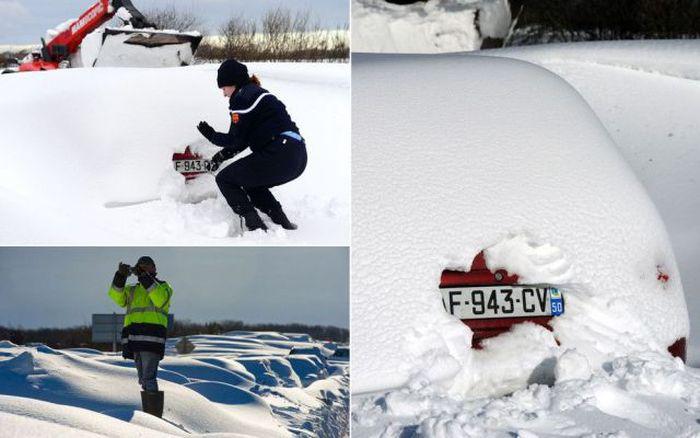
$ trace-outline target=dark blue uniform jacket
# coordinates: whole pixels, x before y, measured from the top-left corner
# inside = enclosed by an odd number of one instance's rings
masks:
[[[235,151],[241,151],[248,147],[254,152],[259,151],[280,134],[287,131],[299,132],[297,127],[287,112],[285,105],[273,95],[263,88],[253,83],[245,85],[230,98],[231,125],[228,133],[215,133],[211,140],[213,144]]]

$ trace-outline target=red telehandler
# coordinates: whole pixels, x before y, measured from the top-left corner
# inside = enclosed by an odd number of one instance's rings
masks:
[[[87,36],[109,21],[116,15],[126,23],[127,27],[115,28],[105,28],[102,34],[102,45],[110,37],[119,36],[119,43],[135,46],[140,46],[146,50],[171,45],[180,45],[188,50],[175,50],[178,65],[188,65],[202,38],[198,33],[183,33],[171,31],[158,31],[153,24],[149,22],[143,14],[135,8],[130,0],[99,0],[78,18],[61,26],[60,30],[47,41],[42,38],[42,49],[34,52],[20,63],[18,70],[22,72],[32,71],[51,70],[70,67],[73,63],[73,59]],[[90,66],[95,66],[98,61],[95,57]]]

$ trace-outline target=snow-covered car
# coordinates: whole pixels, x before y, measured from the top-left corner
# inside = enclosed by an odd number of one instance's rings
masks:
[[[545,69],[526,62],[469,55],[358,55],[353,58],[353,80],[364,85],[353,90],[353,233],[352,274],[353,392],[361,393],[438,383],[471,396],[503,394],[536,382],[552,382],[555,358],[572,349],[594,368],[626,353],[651,350],[665,355],[670,346],[681,346],[688,334],[689,320],[675,258],[663,223],[652,201],[594,112],[568,83]],[[552,318],[546,326],[526,323],[510,325],[508,331],[481,341],[482,350],[469,348],[476,333],[446,311],[439,288],[444,271],[469,273],[476,256],[483,251],[487,271],[518,276],[518,285],[540,285],[555,289],[566,299],[563,315]],[[508,303],[497,301],[499,309]]]
[[[290,349],[289,355],[312,355],[317,357],[322,360],[324,360],[330,356],[331,352],[327,349],[316,346],[295,346]]]
[[[349,347],[345,347],[339,346],[335,351],[331,357],[330,359],[337,360],[349,360],[350,356],[350,351]]]

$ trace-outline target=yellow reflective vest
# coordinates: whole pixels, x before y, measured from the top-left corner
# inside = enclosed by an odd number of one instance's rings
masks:
[[[109,290],[109,296],[117,305],[126,309],[126,314],[123,326],[127,327],[135,323],[157,324],[167,328],[168,322],[168,314],[173,291],[167,282],[159,282],[155,281],[148,290],[139,283],[132,285],[126,285],[124,288],[120,289],[112,285]]]
[[[122,357],[133,359],[136,351],[150,351],[159,354],[162,358],[164,354],[167,332],[169,307],[173,293],[172,289],[167,282],[156,281],[147,289],[139,283],[121,288],[111,285],[108,293],[111,299],[119,306],[126,308],[126,312],[122,334]]]

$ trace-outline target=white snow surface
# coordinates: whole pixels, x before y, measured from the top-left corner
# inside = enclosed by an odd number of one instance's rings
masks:
[[[76,20],[75,18],[64,21],[54,28],[46,30],[45,40],[48,45],[55,37],[59,35],[63,32],[70,28],[70,27]]]
[[[162,420],[141,412],[140,391],[133,362],[109,353],[78,350],[55,350],[45,346],[31,347],[16,346],[6,342],[0,345],[0,437],[53,437],[57,436],[114,437],[132,436],[153,437],[192,436],[269,437],[313,436],[328,437],[342,436],[348,432],[349,378],[346,362],[313,361],[314,357],[289,354],[289,348],[282,348],[267,339],[267,333],[249,333],[242,335],[235,333],[218,336],[203,335],[188,337],[196,347],[192,354],[178,356],[173,346],[179,339],[169,339],[166,356],[159,366],[159,386],[165,393],[165,408]],[[323,345],[312,339],[308,342],[297,342],[281,333],[277,341],[301,348]],[[299,360],[317,364],[312,374]],[[306,381],[302,384],[298,372],[304,373]]]
[[[272,190],[300,230],[288,232],[268,221],[270,232],[241,233],[241,224],[218,191],[213,175],[207,175],[188,185],[173,169],[171,155],[189,145],[209,157],[219,149],[207,144],[195,128],[199,120],[207,120],[218,131],[229,129],[228,101],[216,87],[216,64],[160,69],[134,68],[71,69],[20,75],[3,75],[0,79],[0,120],[4,120],[0,147],[6,156],[0,165],[0,242],[5,245],[50,244],[102,245],[157,244],[175,245],[292,244],[348,245],[349,237],[350,146],[350,69],[347,64],[299,63],[252,63],[248,69],[260,77],[264,86],[284,102],[306,140],[309,159],[306,171],[299,179]]]
[[[700,167],[700,123],[697,116],[700,112],[700,40],[678,40],[674,41],[630,41],[545,45],[486,51],[477,53],[519,59],[535,63],[557,74],[571,84],[584,98],[602,122],[622,154],[644,185],[659,211],[668,230],[679,267],[691,316],[700,314],[700,272],[697,268],[697,262],[700,258],[700,226],[696,219],[700,211],[700,179],[697,172]],[[700,367],[700,324],[692,317],[689,341],[689,364]]]
[[[353,436],[519,437],[700,437],[699,373],[663,351],[673,337],[689,334],[680,276],[664,227],[649,198],[659,207],[679,259],[691,312],[700,302],[688,284],[694,279],[698,229],[691,219],[697,215],[697,121],[699,46],[694,40],[556,45],[476,52],[465,61],[456,56],[416,57],[355,57],[354,79],[361,82],[403,84],[421,76],[421,63],[430,69],[433,84],[451,84],[444,89],[422,86],[421,93],[381,91],[383,99],[371,110],[359,105],[367,97],[356,90],[352,102],[372,124],[371,128],[355,117],[353,260]],[[528,323],[515,326],[510,332],[484,342],[484,350],[469,350],[470,331],[446,318],[435,293],[441,268],[468,269],[473,254],[484,247],[488,266],[520,274],[524,281],[559,284],[566,297],[567,314],[555,320],[553,333]],[[369,215],[372,191],[384,186],[383,199],[401,198],[384,207],[392,216]],[[482,55],[518,58],[539,64],[560,77],[510,59],[485,67]],[[404,96],[399,117],[386,121],[393,134],[372,115],[398,106]],[[393,170],[380,175],[393,181],[390,185],[363,169],[371,162],[380,169],[390,158]],[[372,226],[376,221],[395,231],[379,238]],[[690,335],[690,365],[697,364],[697,344]],[[659,269],[671,277],[667,284],[657,279]],[[408,185],[410,173],[423,178]],[[531,214],[539,205],[543,219]],[[401,195],[395,187],[411,187]]]
[[[510,9],[507,0],[433,0],[406,5],[398,5],[389,3],[384,0],[352,0],[352,52],[425,53],[465,51],[479,49],[484,37],[503,38],[507,33],[511,20]]]
[[[700,436],[698,420],[700,416],[700,375],[696,369],[686,368],[679,359],[672,359],[668,355],[648,352],[618,358],[607,363],[592,376],[577,376],[557,381],[555,385],[533,384],[502,398],[485,398],[449,397],[434,391],[429,387],[410,387],[373,397],[353,397],[353,436],[411,437],[498,438],[514,437],[531,438],[578,437],[637,438],[695,438]],[[559,357],[556,366],[580,372],[579,357],[572,362],[566,353]]]

